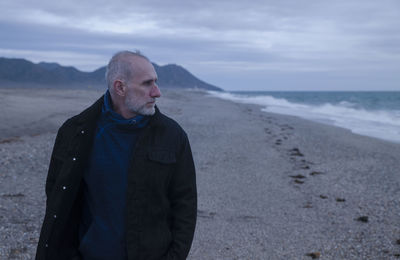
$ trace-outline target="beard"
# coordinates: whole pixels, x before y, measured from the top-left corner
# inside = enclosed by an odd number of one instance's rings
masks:
[[[150,116],[155,114],[155,103],[151,104],[149,104],[146,102],[145,102],[140,98],[133,96],[131,96],[126,99],[125,100],[125,104],[128,109],[132,112],[138,115]]]

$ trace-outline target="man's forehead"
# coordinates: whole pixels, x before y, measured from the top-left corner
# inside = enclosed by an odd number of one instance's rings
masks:
[[[149,61],[144,58],[134,56],[136,57],[132,57],[131,61],[131,65],[133,76],[133,77],[146,78],[152,79],[157,77],[157,75],[153,66]]]

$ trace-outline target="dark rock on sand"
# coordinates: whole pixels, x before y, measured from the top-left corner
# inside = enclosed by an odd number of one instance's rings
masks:
[[[309,253],[305,255],[308,256],[312,258],[313,259],[315,259],[320,258],[321,254],[320,252],[311,252],[313,253]]]
[[[362,216],[356,219],[358,221],[367,223],[369,221],[368,216]]]

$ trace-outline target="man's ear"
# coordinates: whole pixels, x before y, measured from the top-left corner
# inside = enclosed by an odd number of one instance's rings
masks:
[[[121,96],[125,96],[125,84],[120,80],[115,80],[113,85],[114,91],[117,95]]]

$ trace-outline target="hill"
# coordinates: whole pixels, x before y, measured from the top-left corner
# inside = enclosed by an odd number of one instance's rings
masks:
[[[36,64],[24,59],[0,58],[0,87],[18,87],[33,88],[37,87],[56,88],[105,88],[106,84],[104,78],[106,67],[102,67],[92,72],[83,72],[73,67],[62,66],[56,63],[41,62]],[[207,83],[199,79],[184,68],[178,65],[170,64],[163,66],[159,66],[153,63],[155,69],[158,75],[160,88],[196,88],[210,90],[222,91],[222,89]]]

